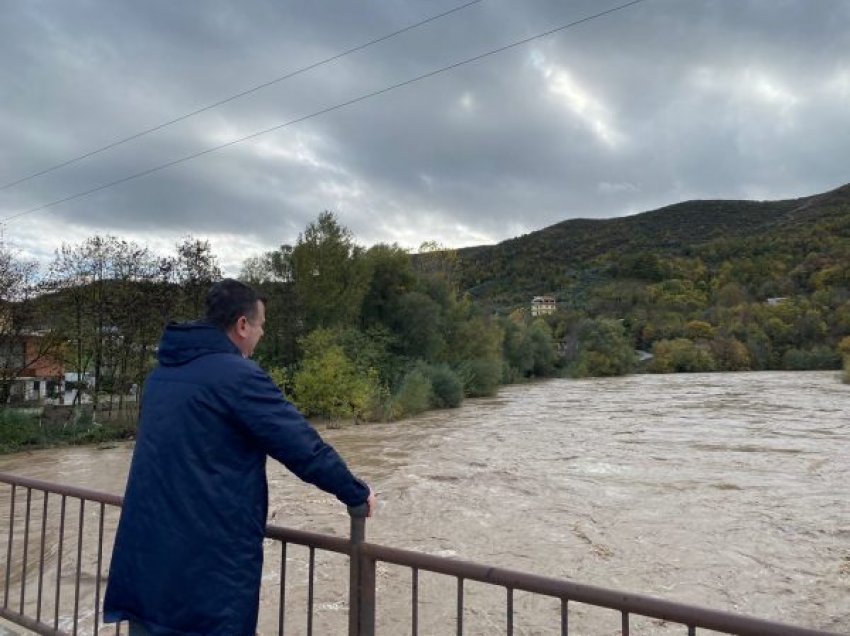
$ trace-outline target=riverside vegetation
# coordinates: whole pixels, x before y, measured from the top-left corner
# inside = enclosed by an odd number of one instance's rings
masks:
[[[259,288],[268,300],[266,335],[254,355],[280,387],[309,416],[330,421],[369,421],[397,419],[430,409],[457,407],[465,397],[492,395],[500,384],[556,375],[607,376],[635,372],[678,372],[840,368],[844,356],[845,382],[850,376],[850,185],[820,196],[777,202],[696,201],[621,219],[568,221],[494,246],[449,250],[425,243],[415,256],[392,244],[362,248],[330,212],[321,213],[294,244],[245,260],[239,278]],[[7,251],[0,253],[0,294],[5,320],[0,323],[0,343],[6,349],[0,376],[0,401],[9,403],[13,379],[29,364],[15,347],[24,333],[40,332],[37,356],[58,358],[79,376],[79,396],[89,395],[91,412],[50,437],[42,421],[26,426],[22,415],[7,408],[0,423],[2,449],[61,441],[90,441],[131,434],[136,401],[125,397],[133,390],[140,394],[164,323],[195,318],[202,312],[205,290],[222,275],[209,242],[186,237],[169,257],[112,236],[95,236],[78,245],[62,244],[46,273]],[[554,294],[560,302],[557,313],[537,318],[530,317],[529,300],[536,294]],[[635,349],[654,355],[638,366]]]

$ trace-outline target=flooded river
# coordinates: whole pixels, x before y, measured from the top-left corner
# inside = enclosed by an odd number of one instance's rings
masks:
[[[429,413],[412,420],[323,431],[357,473],[372,483],[380,497],[379,515],[368,523],[367,538],[373,542],[469,560],[850,634],[850,386],[841,384],[836,373],[772,373],[635,376],[614,379],[558,380],[506,387],[494,398],[467,401],[461,409]],[[0,457],[0,470],[115,493],[122,493],[132,445],[122,444],[109,449],[71,448]],[[270,523],[347,536],[349,520],[335,499],[301,483],[270,462]],[[314,628],[317,634],[344,634],[347,582],[344,558],[318,558]],[[410,572],[381,566],[378,573],[380,634],[410,633]],[[421,574],[420,634],[454,634],[455,582],[449,578]],[[504,592],[468,584],[466,634],[504,633]],[[517,595],[515,634],[558,634],[558,603]],[[279,557],[267,558],[260,633],[275,630]],[[618,633],[619,615],[578,607],[575,618],[576,633]],[[290,547],[288,577],[304,576],[306,550]],[[303,633],[304,616],[287,616],[288,633]],[[668,633],[663,625],[648,621],[636,633]],[[289,599],[301,594],[296,580]]]

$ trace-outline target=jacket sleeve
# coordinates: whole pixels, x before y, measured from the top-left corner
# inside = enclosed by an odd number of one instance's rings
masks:
[[[283,464],[299,478],[334,495],[347,506],[355,507],[365,503],[369,495],[369,487],[352,474],[343,460],[331,445],[326,443],[298,410],[287,401],[265,372],[251,362],[252,370],[244,375],[237,392],[237,398],[233,407],[240,422],[270,456]]]

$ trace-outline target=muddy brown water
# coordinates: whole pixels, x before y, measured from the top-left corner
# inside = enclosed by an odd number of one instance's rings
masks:
[[[321,431],[356,471],[379,492],[380,509],[366,530],[369,541],[766,618],[850,634],[850,408],[850,389],[832,372],[770,373],[666,375],[584,380],[556,380],[505,387],[493,398],[469,400],[459,409],[429,413],[406,421]],[[0,457],[1,471],[121,494],[133,445],[127,443],[108,448],[66,448]],[[349,519],[334,498],[301,483],[270,461],[270,523],[347,537]],[[344,557],[317,552],[313,627],[316,634],[346,634],[348,573]],[[378,633],[410,634],[410,571],[382,564],[378,571]],[[420,573],[419,634],[455,634],[456,582],[446,576]],[[466,583],[464,623],[465,634],[505,634],[505,591]],[[307,549],[291,545],[287,552],[287,634],[305,634]],[[514,634],[559,634],[559,602],[516,593]],[[91,633],[98,513],[94,505],[84,512],[81,633]],[[64,554],[59,626],[70,627],[79,504],[69,502]],[[268,541],[259,632],[276,634],[281,548]],[[571,634],[619,634],[619,614],[571,604]],[[54,620],[56,547],[47,547],[43,614]],[[651,634],[683,633],[656,620],[635,620],[632,633]],[[38,547],[32,543],[26,604],[31,612],[35,603]],[[18,604],[20,557],[14,557],[10,605]],[[57,535],[58,501],[52,501],[48,527],[54,539]],[[3,528],[8,527],[8,487],[2,489]],[[34,526],[40,522],[41,499],[33,498]],[[115,515],[106,515],[106,537],[114,530]],[[22,527],[22,498],[18,498],[16,525]],[[6,537],[0,537],[4,562]]]

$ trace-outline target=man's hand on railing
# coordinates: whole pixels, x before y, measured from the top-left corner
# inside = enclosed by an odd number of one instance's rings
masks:
[[[355,506],[349,506],[348,509],[350,516],[355,517],[372,517],[376,511],[377,505],[377,500],[373,490],[370,487],[370,493],[365,503]]]

